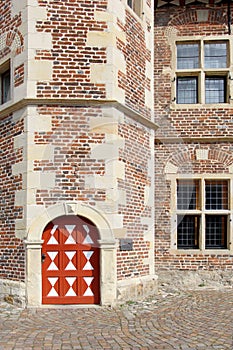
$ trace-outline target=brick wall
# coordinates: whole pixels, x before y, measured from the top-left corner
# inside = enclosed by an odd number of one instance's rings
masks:
[[[133,242],[133,251],[118,251],[117,258],[118,279],[147,275],[149,271],[149,261],[150,239],[144,237],[152,224],[144,223],[142,219],[147,218],[152,219],[152,209],[146,195],[146,189],[151,186],[151,175],[148,171],[148,164],[151,160],[150,139],[150,132],[125,116],[117,126],[117,134],[109,144],[121,143],[117,155],[109,153],[107,159],[99,153],[98,148],[109,146],[105,129],[114,133],[112,124],[91,128],[100,117],[104,124],[103,109],[91,107],[87,108],[49,107],[39,107],[38,111],[39,115],[48,117],[52,115],[52,127],[50,132],[35,132],[35,144],[53,146],[53,157],[46,160],[46,147],[44,153],[43,160],[34,160],[34,171],[39,173],[55,175],[54,185],[45,186],[36,191],[36,206],[49,206],[55,204],[59,201],[82,201],[99,210],[108,218],[120,216],[122,220],[112,226],[116,238],[131,238]],[[112,170],[115,175],[115,187],[107,185],[109,168],[113,162]],[[121,173],[117,175],[117,169],[114,169],[114,162],[120,162],[123,166]],[[112,191],[118,196],[115,200]]]
[[[67,0],[62,2],[54,1],[45,1],[38,3],[47,9],[47,19],[43,21],[37,21],[36,29],[38,33],[50,33],[52,37],[52,50],[37,50],[36,60],[52,60],[52,79],[48,82],[42,81],[38,81],[37,86],[37,97],[52,98],[102,98],[106,97],[105,88],[104,84],[92,84],[90,78],[90,65],[96,63],[102,64],[106,63],[106,48],[102,47],[91,47],[87,42],[87,36],[88,32],[93,31],[103,32],[107,29],[106,22],[99,22],[94,19],[95,11],[105,11],[107,6],[107,1],[86,1],[76,2]]]
[[[61,202],[72,201],[83,202],[98,210],[107,218],[116,239],[129,238],[133,239],[133,251],[122,252],[118,248],[117,259],[117,280],[153,274],[153,202],[151,195],[153,184],[153,132],[140,121],[151,119],[153,107],[151,77],[153,62],[151,19],[151,1],[144,1],[144,12],[140,18],[122,1],[100,1],[94,0],[76,1],[38,0],[38,6],[32,1],[5,1],[0,4],[0,27],[1,31],[0,54],[3,60],[11,55],[13,90],[12,99],[4,106],[0,106],[0,113],[2,133],[0,142],[2,154],[1,182],[3,190],[1,211],[2,229],[1,258],[2,278],[24,280],[25,257],[22,243],[26,238],[32,243],[27,235],[31,224],[47,207]],[[25,99],[34,99],[32,103],[17,111],[21,103],[26,104]],[[14,110],[12,116],[6,116],[7,112],[4,108],[9,106]],[[26,33],[26,25],[30,33]],[[25,41],[23,35],[28,36]]]
[[[119,211],[123,216],[123,226],[126,232],[125,234],[126,238],[131,238],[133,243],[133,251],[125,252],[118,251],[118,273],[119,279],[131,277],[135,277],[149,274],[149,263],[145,263],[149,257],[150,241],[144,234],[150,229],[149,225],[143,222],[143,218],[150,218],[152,224],[152,211],[151,204],[147,199],[145,193],[145,189],[151,187],[151,175],[148,170],[148,165],[151,160],[150,147],[150,134],[148,129],[140,127],[135,123],[130,122],[130,118],[126,118],[125,123],[120,125],[119,133],[125,140],[124,148],[120,153],[120,159],[125,163],[125,180],[119,180],[119,189],[125,191],[126,199],[125,205],[120,204]]]
[[[126,34],[126,43],[124,46],[119,39],[118,44],[119,49],[123,52],[126,62],[126,73],[119,72],[119,85],[125,92],[125,99],[126,105],[142,114],[149,119],[151,119],[151,109],[145,105],[145,88],[151,91],[150,85],[152,77],[146,76],[146,63],[152,61],[152,51],[147,47],[145,37],[145,28],[143,28],[141,21],[139,21],[128,11],[126,11],[126,22],[124,26],[120,23],[119,24],[122,29]],[[149,24],[146,31],[150,31]]]
[[[155,204],[156,208],[155,233],[155,259],[156,269],[179,269],[183,270],[214,269],[233,269],[233,262],[231,253],[211,253],[194,252],[188,253],[171,250],[172,224],[172,212],[171,203],[174,192],[172,194],[172,185],[169,173],[174,177],[184,174],[194,177],[199,174],[228,174],[232,179],[231,166],[233,160],[232,153],[233,147],[231,138],[232,132],[232,122],[233,108],[230,102],[224,106],[192,105],[189,109],[188,105],[177,107],[174,101],[174,63],[175,41],[185,37],[196,40],[209,35],[219,37],[228,35],[227,16],[227,8],[223,5],[206,7],[202,6],[173,7],[156,10],[155,23],[155,75],[154,79],[155,95],[155,119],[159,126],[156,137],[155,166],[156,170],[155,179]],[[198,152],[202,152],[205,156],[198,158]]]
[[[1,2],[0,11],[0,26],[1,30],[0,34],[2,38],[0,46],[0,59],[11,52],[10,46],[11,48],[11,46],[15,40],[20,40],[22,45],[23,44],[23,38],[18,29],[22,22],[21,14],[19,13],[16,15],[12,15],[11,6],[12,8],[11,0],[5,0]],[[16,54],[18,54],[23,51],[22,50],[22,46],[21,44],[21,47],[16,48]]]
[[[100,108],[87,108],[79,109],[75,108],[49,107],[40,107],[38,110],[39,115],[48,116],[52,115],[52,128],[48,133],[44,132],[37,132],[35,135],[35,145],[47,144],[55,149],[53,159],[46,159],[46,150],[42,160],[34,160],[35,171],[55,174],[55,185],[50,189],[43,188],[37,191],[37,204],[49,206],[55,204],[59,201],[81,200],[93,205],[97,202],[105,199],[105,189],[87,188],[85,182],[86,176],[105,175],[105,164],[103,159],[96,159],[91,156],[91,147],[98,147],[98,145],[104,143],[104,134],[92,133],[90,130],[90,118],[94,116],[97,118],[102,115]]]
[[[15,220],[21,218],[23,214],[21,207],[15,207],[15,192],[22,188],[22,176],[14,176],[12,173],[12,166],[22,159],[22,150],[14,151],[14,136],[21,133],[23,130],[23,123],[14,121],[11,114],[3,119],[0,123],[1,130],[0,149],[1,162],[0,173],[1,194],[0,199],[0,277],[24,281],[25,273],[25,254],[23,242],[15,236]]]
[[[1,194],[0,199],[0,278],[24,281],[25,275],[25,253],[22,240],[15,236],[15,221],[23,216],[22,207],[15,207],[15,193],[22,188],[22,175],[15,176],[12,171],[13,166],[22,159],[22,149],[15,151],[14,146],[14,137],[23,132],[23,122],[16,119],[10,114],[1,114],[0,121],[1,134],[0,143],[0,157],[1,161],[0,174],[0,190]],[[0,6],[0,57],[4,64],[4,56],[8,59],[12,46],[14,49],[14,57],[17,57],[22,51],[23,43],[23,39],[18,30],[22,22],[21,14],[13,16],[11,12],[11,0],[3,0]],[[24,75],[23,65],[15,69],[14,78],[14,82],[15,86],[20,85]],[[16,45],[20,42],[20,45]]]

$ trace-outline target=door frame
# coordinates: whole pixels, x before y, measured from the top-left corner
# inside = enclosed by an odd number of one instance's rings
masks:
[[[98,242],[100,250],[100,305],[114,305],[116,302],[117,267],[116,258],[116,252],[117,248],[116,241],[109,223],[102,213],[88,205],[76,202],[68,202],[66,203],[57,204],[44,209],[41,215],[36,218],[32,223],[29,228],[27,240],[25,240],[26,252],[26,291],[27,307],[37,307],[42,305],[42,279],[41,262],[42,236],[44,229],[49,222],[61,216],[76,215],[85,217],[91,221],[98,229],[100,238]]]

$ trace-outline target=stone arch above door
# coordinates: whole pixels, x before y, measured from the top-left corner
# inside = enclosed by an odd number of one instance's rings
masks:
[[[99,211],[92,207],[88,205],[82,203],[74,202],[63,203],[54,205],[47,208],[46,207],[44,211],[39,217],[35,218],[30,227],[28,232],[27,241],[37,241],[41,240],[42,235],[44,227],[51,221],[56,218],[60,216],[69,215],[79,215],[85,217],[93,222],[97,227],[99,231],[101,241],[103,240],[109,243],[115,241],[110,225],[106,219]]]
[[[101,305],[114,305],[116,301],[116,273],[117,269],[116,256],[116,242],[109,224],[102,214],[94,208],[82,203],[71,202],[54,205],[46,208],[42,214],[35,218],[29,229],[27,239],[25,242],[27,257],[26,284],[27,306],[41,306],[42,302],[42,290],[41,257],[42,237],[43,231],[47,224],[58,217],[65,216],[75,215],[84,217],[90,220],[98,229],[100,238],[99,242],[100,252],[100,301]]]

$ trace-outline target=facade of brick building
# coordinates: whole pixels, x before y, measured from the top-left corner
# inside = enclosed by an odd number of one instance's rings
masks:
[[[153,290],[156,283],[154,272],[154,204],[153,200],[154,184],[154,133],[156,128],[153,119],[153,13],[150,1],[142,1],[139,7],[130,2],[117,0],[85,0],[81,1],[67,0],[3,0],[0,5],[0,57],[1,91],[0,121],[1,125],[1,196],[0,277],[1,293],[17,296],[29,306],[45,304],[69,304],[80,303],[113,304],[118,300],[137,297]]]
[[[0,267],[0,295],[10,295],[31,307],[46,304],[113,304],[120,300],[135,299],[153,293],[157,286],[157,275],[162,276],[163,271],[232,271],[233,263],[232,241],[233,187],[232,123],[233,109],[232,61],[231,4],[218,1],[193,2],[159,0],[154,4],[148,0],[65,0],[3,0],[0,5],[0,76],[1,92],[0,115],[1,130]]]
[[[159,1],[155,14],[155,62],[154,66],[155,112],[155,120],[159,127],[156,133],[155,160],[156,173],[155,178],[155,261],[156,271],[159,275],[163,271],[211,271],[232,272],[233,265],[232,226],[232,180],[233,176],[232,131],[233,106],[232,101],[233,92],[232,77],[232,37],[231,20],[232,6],[231,2],[186,3]]]

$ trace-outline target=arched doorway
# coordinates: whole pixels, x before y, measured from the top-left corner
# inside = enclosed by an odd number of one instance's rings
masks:
[[[79,217],[84,218],[90,221],[92,225],[97,231],[99,235],[98,245],[100,257],[99,267],[100,291],[99,303],[102,305],[114,305],[116,300],[116,265],[116,241],[114,237],[113,232],[108,221],[103,214],[94,208],[84,203],[74,202],[68,202],[66,203],[61,203],[44,208],[38,216],[34,218],[29,228],[27,238],[25,242],[27,258],[26,261],[27,265],[26,274],[26,295],[28,307],[40,307],[42,303],[42,275],[43,263],[41,263],[42,253],[42,249],[44,242],[42,238],[45,229],[48,225],[61,217],[69,218],[70,217]],[[53,279],[51,283],[55,283]],[[69,281],[71,284],[72,280]]]
[[[94,224],[86,218],[74,215],[62,216],[51,221],[44,230],[42,237],[43,242],[42,249],[42,304],[100,304],[100,263],[99,234],[98,230]]]

